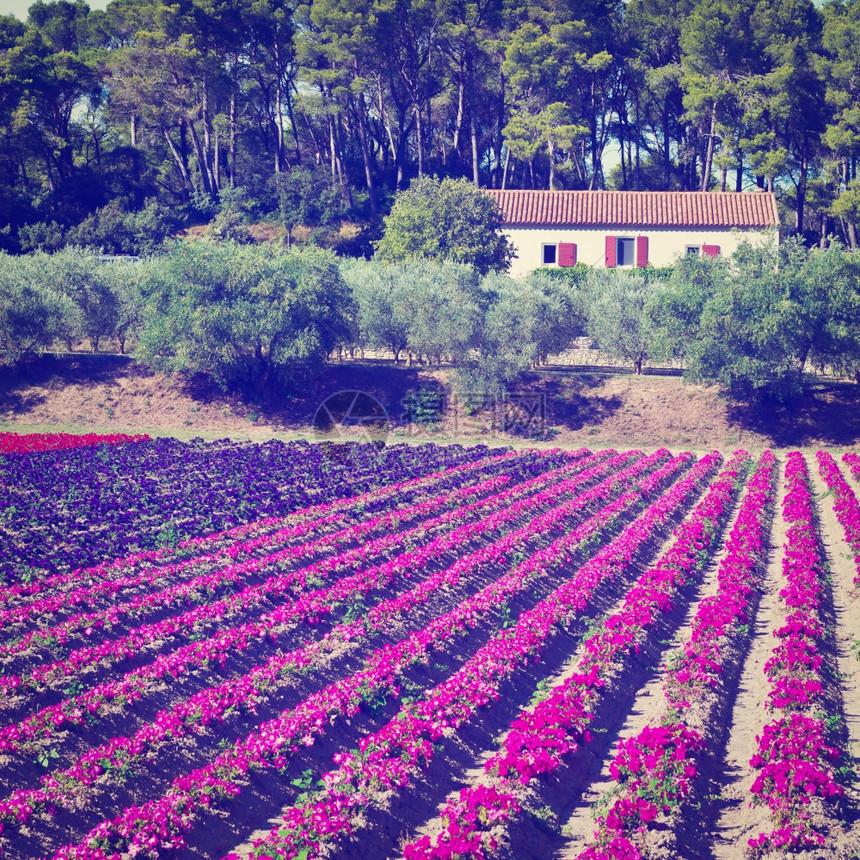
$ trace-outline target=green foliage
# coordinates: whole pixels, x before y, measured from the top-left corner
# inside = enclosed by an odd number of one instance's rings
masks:
[[[661,352],[686,358],[686,376],[692,380],[721,383],[736,397],[790,400],[803,390],[805,370],[812,364],[854,374],[860,367],[860,279],[860,259],[833,244],[826,249],[805,250],[798,242],[788,241],[777,251],[760,246],[743,245],[731,261],[683,259],[649,312],[658,332]]]
[[[45,768],[50,767],[51,761],[54,760],[59,759],[59,752],[54,748],[48,748],[40,751],[37,756],[35,762]]]
[[[655,353],[656,338],[648,310],[655,299],[655,289],[640,272],[623,269],[603,269],[590,271],[585,284],[585,300],[588,333],[600,348],[614,357],[631,363],[636,373],[641,375],[643,363]]]
[[[376,260],[342,260],[341,267],[344,279],[352,290],[357,308],[357,336],[359,344],[372,348],[385,348],[391,350],[397,360],[402,352],[407,350],[431,361],[439,361],[445,358],[460,362],[472,344],[480,312],[480,292],[478,274],[469,266],[426,260],[387,263]]]
[[[76,342],[82,339],[88,339],[93,352],[97,352],[102,338],[113,335],[116,331],[120,311],[118,298],[111,288],[109,279],[95,252],[69,247],[49,256],[41,256],[43,282],[48,289],[68,298],[74,310],[64,315],[60,333],[71,351]]]
[[[385,230],[376,250],[376,258],[382,261],[422,259],[470,264],[483,274],[491,270],[502,271],[507,269],[512,253],[508,240],[500,233],[501,215],[495,201],[465,180],[445,179],[441,181],[425,177],[414,180],[407,191],[398,194],[391,212],[385,219]]]
[[[286,173],[278,174],[275,178],[278,200],[278,211],[280,219],[286,230],[287,248],[291,247],[293,229],[300,225],[312,228],[314,237],[320,238],[331,229],[342,210],[342,205],[338,194],[326,172],[319,168],[312,170],[305,167],[296,167]]]
[[[319,371],[328,353],[349,339],[350,294],[338,271],[334,255],[315,247],[290,252],[267,246],[245,246],[230,242],[180,243],[148,270],[148,281],[141,286],[146,299],[146,319],[140,335],[139,355],[148,364],[170,370],[194,370],[210,374],[222,385],[264,394],[271,386],[284,387]]]
[[[44,255],[17,258],[2,254],[0,258],[0,356],[6,364],[19,365],[34,357],[41,349],[49,347],[57,336],[67,327],[67,323],[77,312],[74,304],[68,296],[53,287],[46,276],[46,271],[50,258]]]

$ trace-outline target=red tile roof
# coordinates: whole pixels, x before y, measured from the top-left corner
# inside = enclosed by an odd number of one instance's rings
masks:
[[[762,228],[778,225],[775,194],[766,192],[683,192],[487,190],[498,202],[506,225],[537,225],[618,226]]]

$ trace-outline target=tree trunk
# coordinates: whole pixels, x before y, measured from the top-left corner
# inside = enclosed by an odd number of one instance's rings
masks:
[[[475,87],[474,78],[473,59],[469,53],[466,62],[466,69],[468,90],[467,93],[467,102],[469,117],[470,138],[471,142],[472,170],[472,179],[475,186],[479,187],[480,182],[479,169],[479,163],[475,99],[475,95],[474,91]]]
[[[707,191],[710,185],[713,160],[716,122],[717,106],[716,102],[713,103],[710,122],[710,129],[702,173],[700,191]]]
[[[164,137],[173,156],[183,182],[187,190],[193,190],[193,184],[188,173],[186,164],[181,152],[175,144],[166,127],[161,128]]]
[[[460,139],[465,113],[465,98],[464,83],[461,68],[461,75],[458,90],[458,105],[453,136],[451,155],[449,168],[455,166],[459,160],[459,153]]]
[[[280,58],[280,45],[275,39],[274,50],[274,65],[278,72],[275,77],[274,131],[275,137],[274,170],[275,174],[283,172],[285,166],[284,151],[283,108],[283,91],[280,71],[281,67]]]
[[[797,187],[796,205],[795,214],[795,230],[798,235],[802,235],[803,231],[805,200],[807,189],[808,163],[807,157],[804,153],[800,159],[800,170]]]
[[[230,124],[229,151],[228,159],[229,165],[230,186],[235,186],[237,148],[236,143],[238,132],[238,128],[236,106],[236,96],[234,91],[230,96],[229,119]]]
[[[502,168],[501,161],[501,155],[503,144],[503,139],[502,130],[504,126],[505,110],[505,78],[500,69],[499,76],[499,98],[497,104],[497,132],[494,138],[494,163],[492,179],[492,186],[497,189],[500,185]]]
[[[420,107],[417,102],[413,106],[414,114],[416,121],[416,139],[418,162],[418,177],[424,177],[424,155],[422,119],[421,114]]]
[[[664,187],[666,191],[670,190],[671,184],[671,167],[670,144],[670,116],[669,112],[668,99],[664,100],[663,121],[663,156],[664,178]]]
[[[193,122],[189,122],[188,127],[191,135],[192,141],[198,161],[199,170],[204,191],[214,201],[217,197],[217,193],[211,184],[206,154],[203,149],[200,139]]]
[[[368,192],[371,216],[374,221],[378,216],[378,207],[369,144],[366,121],[366,110],[364,92],[358,94],[357,111],[357,121],[360,147],[364,166],[365,181]]]

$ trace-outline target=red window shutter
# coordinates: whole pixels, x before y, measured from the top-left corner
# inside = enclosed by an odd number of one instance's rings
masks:
[[[646,267],[648,263],[648,236],[637,236],[636,241],[636,267]]]
[[[617,245],[615,236],[605,236],[605,267],[615,267],[617,258]]]
[[[720,255],[720,246],[716,245],[702,245],[702,254],[709,257],[714,258]]]
[[[563,267],[574,266],[576,263],[576,243],[570,243],[560,242],[558,245],[558,266]]]

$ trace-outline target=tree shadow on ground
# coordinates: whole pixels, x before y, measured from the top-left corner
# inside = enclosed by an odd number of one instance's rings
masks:
[[[388,362],[350,362],[341,364],[335,363],[326,366],[325,373],[287,392],[277,389],[268,390],[261,396],[239,396],[242,402],[253,407],[268,424],[284,429],[306,429],[312,425],[318,410],[327,399],[344,391],[365,393],[380,403],[392,424],[399,425],[404,421],[406,411],[404,403],[408,393],[420,389],[441,390],[441,386],[434,379],[421,378],[422,367],[394,367]],[[179,390],[198,402],[225,398],[225,393],[205,374],[195,374],[184,379]]]
[[[13,392],[17,389],[37,385],[52,387],[78,383],[114,383],[118,374],[129,371],[133,364],[138,372],[141,368],[131,356],[99,353],[45,353],[19,366],[0,366],[0,392],[5,393]]]
[[[515,389],[534,394],[542,394],[545,400],[546,427],[554,426],[571,431],[578,431],[587,426],[599,425],[623,406],[623,400],[616,395],[604,396],[597,393],[605,381],[605,374],[601,372],[562,372],[522,373]]]
[[[771,440],[774,447],[800,447],[818,445],[829,445],[840,447],[856,445],[860,439],[860,387],[854,383],[818,383],[809,387],[799,399],[789,404],[729,403],[727,407],[728,419],[733,426],[759,434]]]
[[[63,354],[45,353],[19,366],[0,366],[0,411],[25,412],[45,403],[47,399],[46,395],[34,392],[34,388],[39,387],[55,390],[74,384],[102,384],[115,385],[117,376],[130,370],[135,361],[129,356],[98,354]]]

